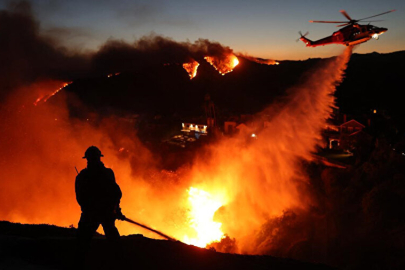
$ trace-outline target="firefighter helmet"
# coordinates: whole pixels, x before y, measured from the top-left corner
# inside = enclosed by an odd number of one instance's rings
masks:
[[[103,157],[103,156],[100,150],[95,146],[90,146],[85,152],[85,154],[83,158],[83,159],[87,158],[86,159],[94,157]]]

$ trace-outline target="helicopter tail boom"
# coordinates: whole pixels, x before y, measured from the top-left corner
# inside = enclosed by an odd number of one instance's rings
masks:
[[[313,45],[313,41],[309,39],[304,36],[301,36],[300,39],[302,41],[306,44],[307,47],[312,47]]]

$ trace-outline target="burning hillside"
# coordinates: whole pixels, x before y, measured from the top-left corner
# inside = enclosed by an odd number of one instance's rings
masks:
[[[66,83],[60,82],[58,82],[56,80],[55,84],[59,84],[62,85],[58,88],[54,87],[57,89],[55,90],[51,90],[51,92],[47,94],[44,94],[39,97],[35,100],[34,105],[36,106],[41,102],[47,102],[47,100],[56,94],[67,86],[73,82]],[[47,87],[42,88],[45,90],[46,88]]]
[[[221,75],[225,75],[227,73],[231,72],[239,63],[239,62],[238,58],[234,55],[226,55],[220,58],[217,58],[209,56],[206,56],[204,59],[212,65]]]
[[[12,30],[22,34],[16,37],[8,29],[0,28],[0,34],[19,44],[29,44],[35,53],[50,51],[43,54],[46,61],[40,62],[36,55],[20,55],[24,48],[5,46],[4,39],[0,43],[0,57],[7,59],[11,56],[12,67],[5,76],[0,74],[0,86],[8,91],[1,97],[0,112],[4,120],[0,122],[0,178],[0,219],[28,223],[47,223],[65,226],[77,223],[80,213],[74,194],[75,167],[83,168],[87,165],[81,158],[86,148],[91,145],[99,146],[104,155],[103,162],[114,171],[118,183],[123,191],[121,206],[125,215],[186,243],[202,247],[212,247],[219,251],[246,254],[262,254],[338,263],[338,255],[331,260],[326,251],[339,249],[330,243],[330,239],[339,239],[345,221],[328,215],[327,210],[338,208],[340,204],[318,194],[324,192],[333,194],[334,185],[328,182],[332,177],[320,180],[315,185],[313,180],[328,176],[328,172],[317,172],[317,177],[310,176],[312,157],[320,141],[322,132],[335,104],[334,92],[341,81],[351,54],[350,46],[340,55],[312,66],[296,85],[283,90],[283,97],[264,106],[273,90],[260,80],[260,89],[252,83],[259,77],[278,82],[268,71],[282,66],[262,66],[260,74],[246,69],[250,65],[259,65],[236,56],[233,50],[216,42],[200,39],[194,42],[178,42],[158,36],[144,37],[132,44],[114,40],[107,41],[97,52],[85,55],[68,53],[40,34],[38,24],[26,10],[17,9],[0,13],[0,27],[11,21],[20,22]],[[171,171],[162,167],[164,157],[159,158],[139,137],[142,127],[136,128],[132,118],[125,117],[125,110],[139,104],[138,111],[151,110],[158,115],[163,108],[168,108],[169,114],[176,115],[178,111],[201,110],[199,100],[188,98],[194,92],[202,100],[210,85],[208,80],[201,80],[211,72],[215,75],[211,81],[218,82],[211,91],[225,93],[221,105],[231,105],[238,95],[236,84],[243,82],[247,86],[239,104],[248,104],[256,110],[251,125],[231,137],[220,136],[200,148],[194,157]],[[121,234],[143,233],[147,236],[156,237],[152,233],[120,221],[118,225]],[[371,219],[375,207],[372,193],[362,201]],[[107,84],[113,91],[113,95],[107,95],[101,90]],[[240,77],[243,72],[252,72],[252,81]],[[78,112],[93,107],[85,117],[77,117]],[[39,67],[19,70],[18,65]],[[175,159],[188,159],[179,153]],[[61,59],[67,62],[66,66],[58,64]],[[115,86],[118,80],[125,90]],[[137,93],[136,98],[126,93]],[[350,189],[341,193],[350,193]]]
[[[192,62],[186,63],[183,64],[183,68],[186,70],[190,77],[190,79],[192,79],[197,76],[197,71],[199,64],[199,63],[193,60]]]
[[[239,60],[238,59],[235,55],[231,54],[223,54],[225,55],[215,56],[205,56],[204,59],[209,63],[222,75],[224,75],[230,72],[232,72],[235,67],[239,64]],[[197,74],[197,69],[199,65],[199,63],[193,60],[192,62],[183,64],[183,68],[189,73],[190,79],[193,79]]]

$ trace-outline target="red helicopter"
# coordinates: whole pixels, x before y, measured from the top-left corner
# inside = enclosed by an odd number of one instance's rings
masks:
[[[309,33],[307,32],[303,36],[301,32],[298,33],[302,36],[298,39],[305,43],[307,47],[313,47],[322,46],[330,44],[340,44],[348,46],[351,46],[366,42],[372,38],[378,39],[380,35],[387,31],[387,28],[382,28],[371,25],[361,25],[357,23],[366,19],[372,18],[395,11],[396,10],[392,10],[368,17],[359,20],[355,20],[350,17],[344,10],[339,11],[349,20],[347,21],[308,21],[314,23],[340,23],[336,27],[346,26],[335,32],[330,36],[320,39],[316,41],[312,41],[305,37]],[[377,22],[375,21],[363,21],[366,22]]]

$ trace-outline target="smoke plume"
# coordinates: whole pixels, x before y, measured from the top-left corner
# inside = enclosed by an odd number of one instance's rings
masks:
[[[94,56],[92,62],[95,70],[105,74],[117,72],[130,71],[134,71],[150,67],[156,67],[165,64],[181,64],[190,62],[196,60],[197,62],[204,61],[204,57],[210,56],[218,58],[218,61],[225,61],[228,55],[233,54],[233,50],[216,42],[213,42],[206,39],[199,39],[193,43],[189,42],[177,42],[168,38],[152,34],[149,36],[145,36],[138,40],[133,44],[129,44],[123,41],[112,40],[106,42]]]

